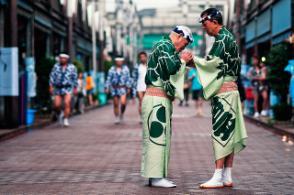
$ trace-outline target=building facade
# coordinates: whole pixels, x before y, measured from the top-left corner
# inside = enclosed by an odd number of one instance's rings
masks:
[[[61,51],[70,54],[72,62],[78,60],[87,70],[91,69],[92,59],[92,35],[85,10],[85,0],[75,0],[75,12],[71,15],[68,14],[68,4],[74,1],[46,0],[0,0],[0,48],[18,47],[19,87],[19,96],[11,98],[9,97],[0,97],[0,123],[6,126],[17,126],[25,123],[26,110],[27,104],[26,77],[24,73],[26,68],[26,63],[27,59],[33,59],[36,71],[40,67],[44,59],[54,59]],[[97,40],[97,59],[98,61],[99,43]],[[43,75],[37,75],[38,82],[42,79]],[[42,72],[42,70],[36,72]]]
[[[249,1],[239,0],[239,2],[241,9],[237,11],[237,12],[242,20],[236,22],[239,23],[239,27],[236,27],[235,29],[239,35],[239,40],[243,46],[243,53],[246,57],[247,64],[248,62],[249,64],[251,55],[257,55],[261,57],[267,55],[271,47],[275,45],[283,42],[287,42],[294,30],[294,2],[291,0],[255,0]],[[237,5],[235,9],[238,9]],[[244,30],[239,30],[242,28]]]

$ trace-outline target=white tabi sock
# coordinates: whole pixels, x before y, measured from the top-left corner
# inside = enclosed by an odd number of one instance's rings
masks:
[[[215,169],[215,171],[213,177],[210,179],[213,180],[220,181],[222,179],[222,175],[223,169]]]
[[[223,175],[223,182],[228,183],[232,183],[232,168],[231,167],[228,167],[224,168],[224,169],[222,177]]]
[[[222,176],[223,169],[215,169],[215,171],[213,177],[208,181],[200,185],[201,188],[212,188],[223,187]]]

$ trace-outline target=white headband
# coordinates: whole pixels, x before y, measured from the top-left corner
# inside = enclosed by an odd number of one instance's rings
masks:
[[[63,53],[58,56],[61,58],[65,58],[69,59],[69,55]]]
[[[124,58],[122,57],[117,57],[116,56],[115,61],[124,61]]]

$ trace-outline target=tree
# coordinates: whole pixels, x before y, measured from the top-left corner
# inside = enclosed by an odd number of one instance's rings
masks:
[[[49,92],[49,76],[52,68],[55,63],[55,60],[52,58],[44,58],[39,62],[41,63],[36,66],[37,80],[37,95],[36,99],[37,107],[50,111],[51,107],[51,96]]]
[[[284,71],[284,69],[288,63],[289,55],[288,57],[289,53],[288,51],[289,45],[286,43],[282,43],[272,47],[267,57],[267,61],[266,62],[268,65],[268,75],[267,79],[270,87],[273,92],[280,96],[281,100],[281,104],[286,104],[287,102],[287,98],[289,87],[290,78],[290,74]]]
[[[85,70],[84,66],[81,61],[77,60],[74,60],[73,63],[76,67],[77,68],[77,72],[79,73],[83,73]]]

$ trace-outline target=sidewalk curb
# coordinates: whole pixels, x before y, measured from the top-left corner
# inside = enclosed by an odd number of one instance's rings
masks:
[[[46,127],[52,124],[57,123],[50,120],[49,121],[39,122],[41,123],[30,125],[32,126],[21,126],[17,128],[13,129],[9,129],[12,130],[8,132],[1,135],[0,136],[0,142],[5,141],[11,139],[28,132],[35,129],[42,128]],[[106,105],[101,105],[85,108],[85,113],[108,105],[108,103],[104,104]],[[77,116],[79,114],[75,112],[71,117]]]
[[[244,115],[244,116],[246,120],[259,126],[261,126],[265,129],[277,135],[283,136],[286,135],[288,137],[292,137],[290,138],[294,139],[294,133],[288,131],[284,129],[277,127],[273,125],[268,124],[264,122],[254,118],[250,116]]]

